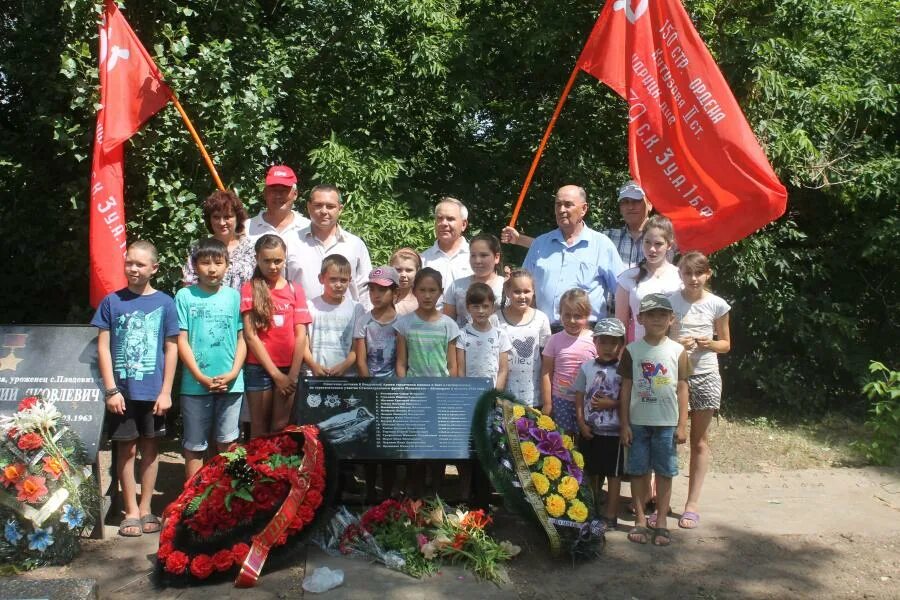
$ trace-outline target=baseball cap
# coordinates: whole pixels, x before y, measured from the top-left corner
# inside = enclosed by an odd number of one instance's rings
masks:
[[[268,170],[265,181],[266,186],[276,185],[294,186],[297,182],[297,177],[292,169],[284,165],[274,165]]]
[[[673,312],[673,308],[667,296],[663,294],[654,293],[646,295],[642,298],[639,307],[639,313],[647,312],[656,309],[661,309]]]
[[[373,269],[369,274],[369,282],[380,286],[389,287],[393,285],[399,285],[399,277],[397,271],[393,268],[389,266],[380,266]]]
[[[644,191],[634,180],[630,180],[620,188],[618,197],[619,201],[626,200],[641,200],[645,198]]]
[[[597,321],[597,322],[593,330],[593,337],[603,336],[622,337],[626,337],[626,329],[622,321],[616,318],[605,318]]]

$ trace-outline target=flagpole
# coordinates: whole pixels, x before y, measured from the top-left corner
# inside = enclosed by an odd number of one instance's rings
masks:
[[[563,106],[573,86],[578,74],[580,67],[577,62],[558,101],[555,109],[531,164],[530,168],[520,192],[509,223],[509,227],[514,227],[519,215],[520,209],[531,183],[534,174],[550,135],[561,112]]]
[[[176,108],[180,114],[185,124],[192,136],[194,141],[198,147],[215,182],[219,190],[224,191],[225,189],[213,162],[192,123],[179,101],[176,95],[172,92],[171,98]]]

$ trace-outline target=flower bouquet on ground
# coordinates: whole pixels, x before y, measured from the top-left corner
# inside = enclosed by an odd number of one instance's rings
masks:
[[[481,578],[498,584],[506,581],[506,575],[499,565],[519,553],[520,549],[509,542],[497,542],[484,530],[493,520],[482,510],[466,511],[447,507],[439,497],[425,501],[406,499],[402,501],[390,499],[370,509],[358,517],[341,507],[328,526],[315,540],[326,552],[373,558],[394,569],[418,578],[435,573],[443,563],[461,564]]]
[[[188,481],[179,497],[166,508],[157,557],[158,569],[165,583],[185,583],[211,579],[219,580],[237,575],[236,586],[249,587],[255,584],[271,549],[285,549],[299,540],[298,533],[308,529],[326,495],[326,467],[325,452],[316,427],[308,425],[300,427],[289,426],[279,433],[255,439],[243,446],[235,444],[228,451],[215,456]]]
[[[16,414],[0,417],[0,522],[3,531],[0,540],[0,572],[12,573],[49,564],[66,564],[79,552],[79,539],[84,531],[93,529],[99,498],[81,440],[73,431],[61,424],[63,417],[53,403],[37,397],[27,397],[20,402]]]
[[[535,518],[548,536],[552,555],[567,553],[574,559],[594,558],[602,549],[605,541],[601,521],[592,518],[593,502],[589,483],[583,475],[583,457],[574,447],[574,441],[570,436],[559,433],[553,420],[535,409],[518,404],[507,394],[489,390],[479,399],[473,419],[473,438],[479,459],[494,485],[509,507],[523,515]]]

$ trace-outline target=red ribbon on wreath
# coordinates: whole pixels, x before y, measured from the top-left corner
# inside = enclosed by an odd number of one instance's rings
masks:
[[[322,449],[315,436],[318,432],[317,428],[311,425],[299,426],[286,426],[280,433],[296,433],[304,435],[303,459],[299,469],[291,473],[291,489],[282,506],[260,534],[253,538],[253,543],[235,582],[235,587],[246,588],[255,586],[264,564],[272,547],[294,519],[310,487],[310,477],[321,458]]]

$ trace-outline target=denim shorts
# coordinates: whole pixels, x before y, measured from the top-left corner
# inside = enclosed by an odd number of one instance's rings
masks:
[[[675,435],[676,427],[668,426],[648,426],[631,424],[632,442],[627,452],[625,470],[629,475],[640,476],[648,474],[651,470],[659,476],[674,478],[678,473],[677,452]]]
[[[237,440],[239,433],[239,421],[242,398],[242,393],[220,393],[201,395],[181,395],[180,399],[183,424],[183,447],[187,450],[195,452],[206,451],[211,434],[213,434],[217,443],[229,443]]]
[[[247,363],[243,368],[245,391],[266,391],[274,388],[274,383],[271,377],[265,369],[260,365]],[[289,367],[278,367],[282,373],[288,373]]]

